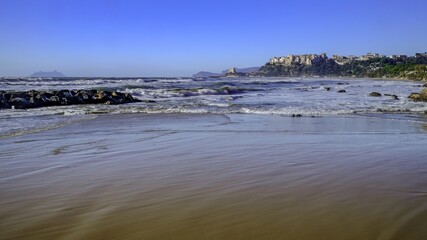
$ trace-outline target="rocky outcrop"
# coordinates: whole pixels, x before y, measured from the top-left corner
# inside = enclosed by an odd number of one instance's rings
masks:
[[[388,93],[384,94],[384,96],[388,96],[394,99],[395,100],[399,100],[399,97],[397,95],[393,94],[386,94]]]
[[[293,55],[272,58],[254,74],[254,76],[275,77],[313,77],[322,76],[337,77],[380,78],[387,78],[406,79],[427,81],[427,54],[416,54],[416,56],[394,55],[389,57],[379,54],[374,54],[368,53],[367,55],[357,56],[343,56],[333,55],[331,59],[324,54],[315,54]]]
[[[377,92],[372,92],[368,95],[372,97],[380,97],[383,95]]]
[[[244,73],[238,72],[236,68],[232,67],[234,68],[230,68],[225,75],[227,77],[240,77],[245,75]]]
[[[139,102],[140,100],[133,98],[133,96],[127,93],[123,93],[114,91],[81,90],[71,90],[49,91],[39,91],[32,90],[24,92],[10,92],[0,91],[0,109],[5,109],[9,108],[16,109],[22,109],[43,107],[50,106],[70,105],[81,104],[122,104],[126,103]]]
[[[427,88],[425,88],[419,93],[411,93],[408,97],[408,98],[413,100],[414,101],[418,101],[427,102]]]

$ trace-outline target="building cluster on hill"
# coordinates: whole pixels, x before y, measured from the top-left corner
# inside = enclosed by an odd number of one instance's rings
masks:
[[[230,77],[234,78],[239,77],[306,77],[318,76],[373,78],[391,78],[421,80],[427,81],[427,52],[422,53],[416,53],[415,56],[399,55],[393,55],[387,56],[376,53],[370,53],[360,56],[348,55],[350,56],[333,55],[329,58],[326,53],[316,54],[291,55],[271,58],[263,67],[241,69],[231,68],[221,73],[217,73],[201,72],[194,75],[194,77]]]
[[[327,59],[326,53],[321,53],[320,55],[316,54],[293,55],[291,54],[287,56],[278,57],[274,57],[270,59],[269,63],[272,65],[282,65],[289,66],[293,64],[312,65],[316,60],[320,60]]]
[[[399,55],[393,55],[387,56],[376,53],[370,53],[360,56],[349,56],[333,55],[329,59],[325,53],[319,54],[290,55],[281,57],[273,57],[262,67],[257,72],[251,75],[258,76],[275,76],[290,77],[313,76],[327,76],[354,77],[391,78],[407,79],[422,80],[427,80],[427,52],[422,53],[416,53],[415,56]]]
[[[321,53],[320,55],[316,54],[312,54],[294,55],[291,54],[287,56],[278,57],[274,57],[270,59],[268,63],[271,65],[278,65],[289,66],[297,64],[302,65],[307,65],[309,66],[313,64],[317,61],[325,60],[328,59],[326,53]],[[387,58],[395,60],[399,60],[404,61],[409,57],[406,55],[390,55],[388,58],[384,55],[376,53],[368,53],[365,55],[357,56],[351,55],[347,56],[337,55],[332,55],[331,59],[335,61],[337,64],[342,65],[355,61],[366,61],[377,58]],[[416,53],[414,57],[427,57],[427,52],[422,53]]]

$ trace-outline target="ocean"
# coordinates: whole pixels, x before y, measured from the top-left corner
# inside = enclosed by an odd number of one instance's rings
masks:
[[[327,79],[317,78],[313,79],[293,78],[202,79],[184,78],[76,78],[53,79],[28,78],[24,79],[4,79],[0,81],[0,90],[13,91],[37,90],[88,89],[105,89],[126,92],[143,101],[139,103],[120,105],[82,105],[51,107],[23,110],[0,110],[0,119],[3,123],[0,127],[0,136],[17,135],[24,133],[57,126],[82,118],[86,118],[90,115],[106,113],[111,114],[136,113],[193,113],[236,114],[269,114],[290,116],[299,114],[306,117],[354,114],[369,114],[381,112],[423,114],[427,109],[427,105],[423,103],[410,101],[407,97],[411,92],[418,92],[423,88],[421,83],[406,81],[394,81],[359,79]],[[397,95],[398,101],[390,96],[370,97],[369,93],[374,91],[383,94]],[[345,89],[345,93],[337,92]]]

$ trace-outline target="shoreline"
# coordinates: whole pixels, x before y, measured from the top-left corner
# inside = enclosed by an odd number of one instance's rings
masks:
[[[332,79],[341,80],[345,79],[352,80],[374,80],[395,81],[411,82],[418,83],[427,83],[427,80],[418,80],[403,78],[373,78],[365,77],[335,76],[303,76],[297,77],[277,76],[246,76],[244,77],[236,77],[236,79],[243,78],[241,79],[248,78],[256,78],[277,79],[277,78],[284,79],[312,79],[314,80],[319,79],[323,79],[334,80]],[[218,78],[214,78],[217,79],[227,79],[227,77],[220,77]]]
[[[333,120],[337,118],[344,119],[362,118],[369,119],[381,119],[389,121],[406,121],[424,125],[423,128],[427,130],[427,113],[395,112],[379,112],[375,113],[364,113],[342,114],[320,115],[316,116],[304,115],[300,115],[296,116],[279,114],[266,114],[244,113],[229,113],[225,114],[221,113],[118,113],[120,114],[112,113],[107,113],[75,115],[63,116],[65,115],[55,115],[62,118],[50,124],[38,126],[29,127],[22,129],[17,129],[0,133],[0,141],[6,139],[23,137],[24,136],[31,135],[62,128],[79,123],[96,120],[98,117],[104,118],[109,117],[114,118],[127,117],[163,117],[168,118],[172,116],[196,118],[200,117],[202,118],[208,116],[223,116],[227,118],[230,116],[239,116],[243,118],[247,117],[252,118],[278,118],[287,121],[291,119],[305,121],[304,119],[320,118]]]
[[[246,77],[246,81],[237,79],[208,81],[197,81],[177,79],[172,81],[132,80],[100,80],[95,82],[82,80],[65,82],[47,81],[34,84],[24,81],[10,84],[6,82],[2,86],[12,92],[12,88],[32,94],[31,98],[38,99],[40,103],[44,101],[49,105],[58,104],[62,106],[55,106],[21,110],[0,110],[0,120],[4,123],[0,128],[1,133],[18,133],[50,126],[65,119],[70,115],[80,118],[88,115],[109,114],[144,113],[150,114],[165,113],[174,113],[193,114],[197,113],[278,115],[294,117],[331,116],[376,114],[381,113],[394,114],[398,118],[412,114],[418,114],[423,117],[427,110],[424,100],[425,91],[415,94],[422,88],[416,82],[364,79],[310,78],[294,81],[296,78],[271,78],[251,80]],[[123,97],[132,95],[141,100],[137,103],[118,105],[114,105],[114,99],[121,96],[114,91],[119,91],[124,93]],[[110,105],[103,104],[61,105],[65,103],[78,102],[79,98],[83,98],[87,95],[89,102],[110,103]],[[71,91],[60,89],[74,89],[78,87],[85,89],[101,88],[110,89],[111,93],[93,90]],[[27,91],[32,87],[40,88],[52,88],[51,93],[47,94],[41,90]],[[412,100],[407,98],[412,95]]]

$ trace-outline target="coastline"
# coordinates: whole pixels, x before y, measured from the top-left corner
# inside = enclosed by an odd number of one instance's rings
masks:
[[[224,79],[201,81],[186,79],[99,79],[95,82],[91,80],[79,79],[59,81],[54,80],[44,81],[40,88],[40,82],[22,81],[4,82],[0,83],[6,90],[17,89],[22,93],[40,96],[40,101],[47,100],[46,92],[57,94],[49,97],[48,102],[38,105],[50,104],[55,106],[26,109],[6,109],[0,110],[0,121],[4,122],[0,128],[0,136],[5,137],[15,134],[19,135],[54,127],[68,121],[68,116],[78,119],[87,116],[95,116],[99,114],[155,113],[183,113],[188,114],[203,113],[226,114],[250,114],[294,116],[299,117],[336,116],[352,114],[400,113],[425,115],[427,111],[426,104],[422,100],[426,94],[411,94],[419,91],[423,88],[418,82],[410,81],[381,79],[317,78],[278,78],[269,78]],[[119,90],[126,96],[133,96],[138,99],[135,103],[118,105],[113,105],[115,96]],[[89,96],[86,92],[90,92],[93,96],[84,102],[105,104],[61,105],[76,102],[80,97]],[[77,85],[82,89],[99,89],[70,91],[63,89],[75,89]],[[111,89],[111,94],[105,94],[105,91],[99,91],[100,86],[105,89]],[[72,93],[84,93],[74,97]],[[414,99],[407,99],[412,95]],[[49,99],[54,98],[53,102]]]
[[[237,79],[242,78],[242,79],[247,78],[255,78],[276,79],[328,79],[332,80],[336,79],[343,80],[347,79],[350,80],[374,80],[393,81],[403,81],[408,82],[423,83],[427,83],[427,80],[418,80],[406,78],[379,78],[361,77],[341,76],[302,76],[298,77],[278,76],[246,76],[244,77],[237,77]],[[225,76],[224,79],[228,79]],[[217,79],[221,79],[223,78],[219,78]]]

